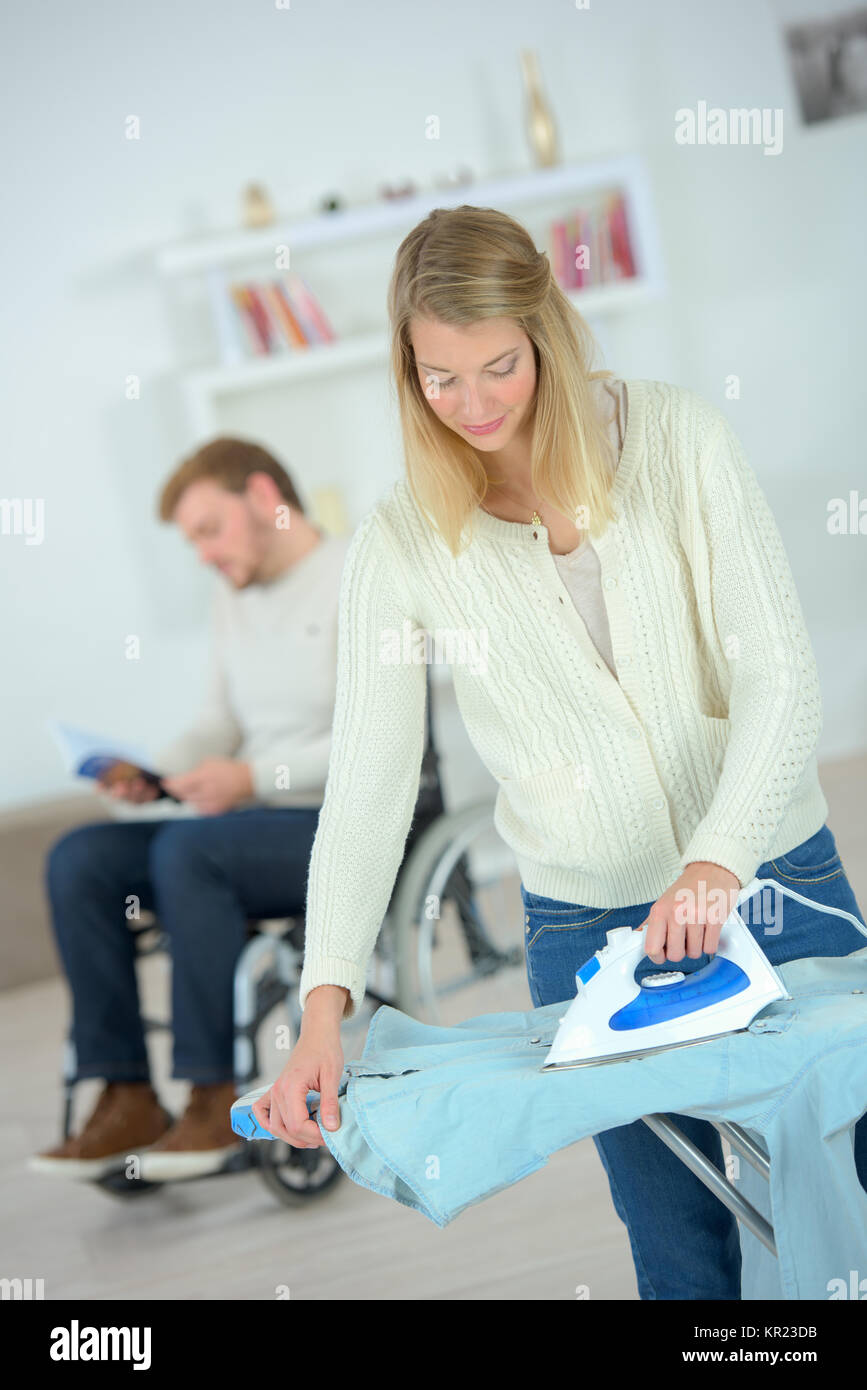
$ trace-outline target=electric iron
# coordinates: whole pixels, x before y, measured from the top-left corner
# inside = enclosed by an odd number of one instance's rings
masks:
[[[541,1070],[546,1071],[617,1061],[699,1043],[732,1032],[745,1030],[762,1008],[777,1000],[792,998],[738,911],[741,902],[767,884],[806,902],[811,902],[772,880],[755,878],[739,892],[736,904],[722,928],[716,953],[709,963],[688,975],[675,969],[644,978],[639,984],[633,976],[644,955],[646,924],[640,928],[618,927],[607,932],[607,943],[576,972],[577,994],[563,1017]],[[810,903],[819,910],[838,911]]]

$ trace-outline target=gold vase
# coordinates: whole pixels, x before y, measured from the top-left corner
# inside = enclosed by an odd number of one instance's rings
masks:
[[[556,129],[552,113],[542,88],[536,54],[531,50],[521,50],[520,57],[526,96],[526,116],[529,139],[536,166],[549,167],[560,163]]]

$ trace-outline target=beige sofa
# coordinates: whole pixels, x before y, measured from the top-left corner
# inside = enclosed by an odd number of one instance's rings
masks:
[[[62,969],[53,938],[44,886],[45,860],[51,845],[66,831],[80,824],[107,819],[107,813],[99,798],[92,795],[73,795],[0,812],[0,886],[2,890],[2,914],[0,918],[0,988],[7,989],[58,975]]]

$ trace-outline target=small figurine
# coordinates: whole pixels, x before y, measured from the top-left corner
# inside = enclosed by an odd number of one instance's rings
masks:
[[[269,196],[263,184],[248,184],[242,194],[242,225],[249,228],[255,228],[270,225],[275,221],[274,209]]]

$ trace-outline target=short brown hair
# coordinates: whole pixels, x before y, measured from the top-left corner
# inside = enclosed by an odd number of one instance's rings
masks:
[[[158,505],[158,513],[161,520],[170,521],[183,493],[190,484],[203,479],[213,480],[230,492],[242,493],[251,474],[259,471],[273,478],[284,500],[303,514],[305,510],[292,481],[285,469],[269,452],[259,445],[239,438],[223,436],[214,439],[185,458],[163,486]]]

